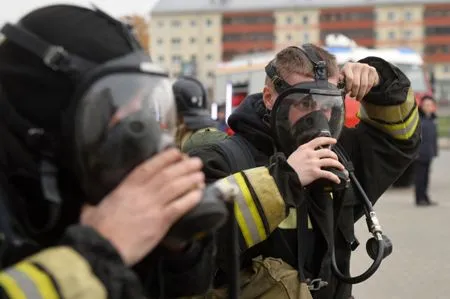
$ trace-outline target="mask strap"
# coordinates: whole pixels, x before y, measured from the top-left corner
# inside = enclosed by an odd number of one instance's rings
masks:
[[[300,47],[294,46],[291,47],[296,48],[303,52],[311,62],[313,64],[314,68],[314,76],[315,80],[318,85],[318,87],[327,87],[328,85],[328,75],[326,62],[321,59],[317,54],[312,44],[308,43]]]
[[[57,181],[58,173],[56,166],[47,159],[42,159],[40,164],[40,168],[41,186],[44,197],[50,204],[49,211],[49,219],[42,231],[47,231],[53,228],[56,224],[59,219],[61,209],[62,201],[59,190]]]
[[[265,70],[266,74],[271,80],[274,85],[275,89],[279,94],[286,90],[287,89],[293,87],[285,81],[279,74],[276,68],[275,63],[276,59],[273,59],[266,65]]]
[[[53,228],[59,218],[61,203],[61,199],[58,188],[57,179],[57,169],[50,161],[52,158],[54,149],[56,147],[52,137],[42,129],[34,126],[24,118],[20,116],[7,100],[5,95],[0,95],[0,117],[18,138],[24,141],[27,147],[38,153],[43,157],[39,166],[39,170],[41,181],[41,186],[44,197],[50,204],[49,210],[50,218],[44,228],[37,230],[32,227],[28,222],[27,226],[34,233],[45,232]]]
[[[63,47],[50,44],[45,41],[36,35],[23,28],[19,25],[13,25],[8,23],[3,26],[0,32],[9,40],[15,44],[32,53],[41,59],[46,66],[55,71],[61,71],[70,75],[74,75],[76,76],[97,65],[97,64],[75,55],[68,53]]]

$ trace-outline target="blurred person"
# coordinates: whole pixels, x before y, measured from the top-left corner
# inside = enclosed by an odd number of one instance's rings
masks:
[[[205,143],[209,141],[202,139],[203,132],[208,131],[207,136],[216,141],[225,139],[227,136],[222,132],[217,130],[217,122],[213,120],[207,106],[208,101],[206,91],[202,83],[193,77],[184,76],[177,78],[173,85],[173,90],[177,104],[178,114],[178,123],[176,141],[176,145],[184,152],[186,152],[193,148],[198,143]]]
[[[168,75],[151,62],[138,43],[123,24],[100,11],[68,5],[55,5],[39,8],[27,14],[15,25],[7,24],[1,29],[0,56],[0,231],[0,298],[25,298],[80,299],[170,297],[198,294],[207,290],[210,284],[214,247],[208,238],[188,242],[175,242],[167,238],[176,223],[199,204],[203,194],[204,178],[200,159],[188,158],[176,149],[165,149],[164,137],[172,135],[176,126],[175,102]],[[144,146],[151,159],[134,157],[138,150],[132,146]],[[146,138],[142,144],[134,143],[140,136]]]
[[[228,126],[226,122],[226,110],[225,105],[222,105],[218,106],[217,118],[218,124],[218,128],[220,131],[227,132],[228,128]]]
[[[435,108],[435,100],[431,97],[424,97],[419,108],[419,112],[421,120],[422,140],[420,145],[419,154],[414,164],[415,172],[415,202],[417,206],[430,206],[438,204],[430,200],[428,192],[430,174],[432,161],[438,154],[438,139]]]

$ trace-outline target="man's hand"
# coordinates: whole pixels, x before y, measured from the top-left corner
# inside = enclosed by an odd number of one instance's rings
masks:
[[[333,167],[343,171],[344,167],[338,160],[337,156],[334,152],[327,148],[317,149],[323,146],[326,146],[337,143],[336,139],[327,137],[319,137],[299,147],[295,152],[291,154],[287,160],[288,164],[294,169],[298,176],[302,186],[306,186],[315,181],[321,178],[324,178],[339,184],[340,180],[336,175],[328,171],[321,169],[327,167]]]
[[[345,81],[345,90],[346,94],[350,92],[350,96],[355,98],[360,102],[369,92],[373,87],[378,85],[380,81],[378,74],[375,68],[367,64],[359,63],[354,63],[350,62],[346,63],[340,72],[339,79],[340,83]]]
[[[92,227],[113,244],[120,254],[127,265],[133,265],[138,262],[157,246],[173,224],[200,202],[204,185],[204,175],[201,171],[202,163],[198,158],[185,158],[177,149],[169,149],[144,162],[131,172],[119,186],[103,199],[99,205],[94,207],[90,206],[83,210],[81,216],[81,223]]]

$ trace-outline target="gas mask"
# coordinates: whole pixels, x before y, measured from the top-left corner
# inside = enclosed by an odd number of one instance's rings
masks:
[[[317,137],[324,136],[338,138],[343,127],[345,114],[344,103],[344,95],[342,91],[334,85],[328,82],[327,69],[325,62],[321,61],[310,45],[306,44],[301,48],[297,48],[305,53],[308,58],[314,65],[314,81],[310,82],[305,82],[292,86],[282,79],[275,66],[275,61],[271,61],[266,67],[266,74],[272,81],[276,90],[279,95],[276,100],[271,113],[271,125],[279,144],[286,155],[290,155],[293,152],[301,145],[308,142]]]
[[[79,180],[87,201],[91,204],[97,204],[123,180],[134,168],[160,151],[172,146],[176,128],[176,105],[169,76],[162,68],[152,63],[149,56],[144,53],[125,25],[108,16],[104,12],[99,12],[120,26],[134,51],[129,54],[98,65],[66,51],[63,47],[50,44],[18,25],[6,24],[1,31],[8,40],[26,49],[40,58],[49,68],[66,74],[73,80],[76,88],[70,107],[64,112],[63,127],[65,131],[67,145],[63,145],[70,153],[71,167]],[[180,220],[169,232],[173,240],[190,240],[195,235],[216,229],[224,223],[228,213],[224,201],[235,191],[230,189],[223,191],[212,187],[206,189],[202,200],[198,206]],[[57,185],[57,168],[51,155],[43,156],[42,187],[45,199],[51,203],[51,220],[48,226],[52,227],[56,222],[62,200]]]

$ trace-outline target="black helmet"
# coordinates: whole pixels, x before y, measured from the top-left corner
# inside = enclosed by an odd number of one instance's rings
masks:
[[[194,130],[212,126],[216,127],[216,122],[211,119],[211,115],[207,109],[207,98],[206,91],[202,83],[193,77],[183,76],[177,79],[173,85],[173,90],[179,115],[182,116],[187,127]]]

